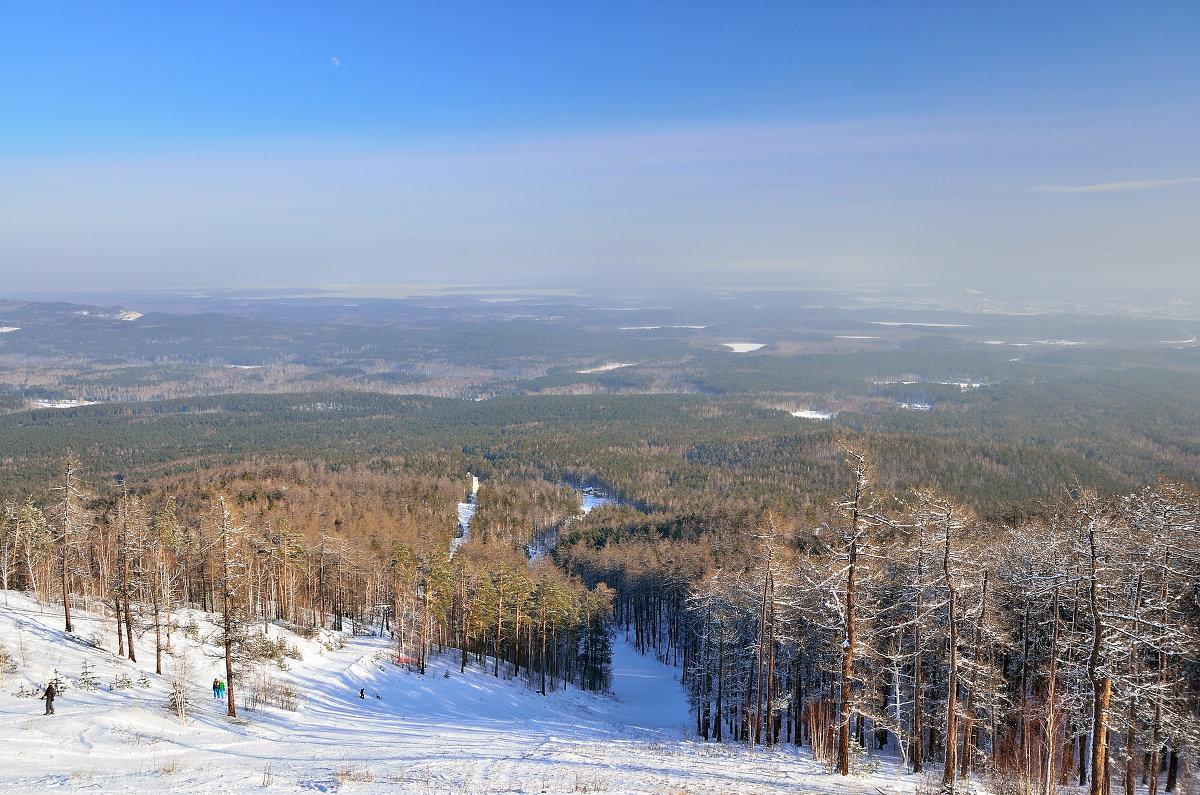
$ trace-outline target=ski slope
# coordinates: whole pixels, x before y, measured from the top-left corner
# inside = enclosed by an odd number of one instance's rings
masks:
[[[916,779],[888,774],[845,779],[825,773],[805,749],[768,750],[700,742],[690,738],[687,700],[673,669],[638,653],[619,638],[614,643],[613,693],[605,695],[558,689],[544,698],[523,683],[473,662],[459,674],[457,654],[436,655],[424,676],[392,664],[383,639],[326,632],[308,641],[272,625],[267,632],[295,646],[303,657],[283,672],[271,664],[273,675],[299,689],[302,700],[297,710],[239,708],[239,719],[228,719],[224,702],[212,699],[211,679],[225,676],[219,649],[202,641],[214,630],[200,612],[178,616],[179,623],[196,622],[195,638],[173,632],[173,656],[165,656],[164,677],[154,675],[153,631],[138,638],[136,665],[82,641],[93,637],[110,647],[116,638],[112,621],[80,614],[74,635],[61,632],[61,609],[40,608],[30,597],[9,592],[7,606],[0,608],[0,641],[15,663],[0,686],[0,790],[25,792],[170,790],[187,792],[310,791],[449,793],[657,793],[912,792]],[[71,686],[56,702],[56,715],[43,716],[43,702],[16,694],[59,674],[76,679],[86,658],[102,682],[92,693]],[[166,706],[175,659],[190,660],[192,712],[182,725]],[[122,672],[135,682],[128,689],[108,689]]]

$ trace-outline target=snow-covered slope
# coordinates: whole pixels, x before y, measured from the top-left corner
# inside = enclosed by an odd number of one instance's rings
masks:
[[[178,616],[180,625],[194,624],[196,631],[172,633],[173,654],[164,660],[164,677],[154,675],[153,632],[138,639],[136,665],[85,643],[84,638],[115,645],[115,623],[80,614],[74,636],[61,632],[61,612],[10,591],[0,613],[0,642],[15,664],[0,685],[0,789],[20,792],[146,790],[225,792],[259,791],[450,792],[766,793],[911,791],[915,781],[885,774],[844,780],[824,773],[805,750],[768,750],[694,742],[687,733],[688,703],[672,669],[615,642],[613,696],[558,690],[543,698],[520,682],[491,676],[490,670],[473,664],[460,675],[455,654],[436,657],[424,676],[391,664],[383,639],[324,633],[309,641],[272,626],[268,636],[294,647],[303,659],[288,659],[289,671],[270,666],[271,674],[300,692],[298,710],[240,708],[237,721],[225,716],[225,704],[212,698],[211,681],[224,672],[218,648],[204,642],[213,629],[201,612]],[[85,659],[95,671],[101,686],[90,692],[71,686],[56,702],[56,715],[46,717],[37,696],[18,696],[58,674],[68,680],[78,679]],[[189,660],[192,713],[182,725],[167,708],[171,674],[183,659]],[[130,678],[130,688],[108,689],[121,674]]]

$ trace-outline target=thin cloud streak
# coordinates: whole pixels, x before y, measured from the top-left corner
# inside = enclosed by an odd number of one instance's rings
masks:
[[[1110,182],[1078,186],[1048,185],[1034,187],[1034,192],[1040,193],[1063,194],[1085,194],[1145,190],[1189,184],[1200,183],[1200,177],[1194,178],[1185,178]]]

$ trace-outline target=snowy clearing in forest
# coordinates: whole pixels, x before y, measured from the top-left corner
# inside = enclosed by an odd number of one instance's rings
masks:
[[[791,416],[804,419],[829,420],[833,418],[835,412],[825,412],[814,410],[799,410],[789,412]]]
[[[82,316],[89,316],[104,319],[111,319],[129,321],[134,321],[144,316],[144,314],[131,310],[118,310],[114,312],[93,312],[89,310],[77,310],[74,314]]]
[[[753,352],[765,347],[765,344],[761,343],[735,342],[730,343],[722,343],[722,345],[729,348],[736,353],[744,353]]]
[[[628,367],[636,366],[637,362],[612,362],[585,369],[577,370],[577,374],[592,374],[605,372]]]
[[[897,773],[894,761],[883,758],[877,774],[844,778],[830,774],[804,749],[707,743],[692,739],[693,718],[676,669],[636,653],[628,643],[615,638],[612,695],[558,689],[542,697],[502,665],[499,678],[473,658],[460,674],[457,651],[433,655],[425,676],[392,663],[392,646],[383,638],[322,631],[307,640],[273,624],[266,630],[271,639],[285,642],[301,659],[288,658],[289,671],[270,664],[260,672],[296,692],[295,712],[271,706],[245,709],[245,690],[235,681],[239,718],[227,718],[225,701],[212,698],[211,679],[224,676],[224,659],[209,640],[216,631],[207,614],[189,610],[175,616],[181,626],[172,633],[173,655],[164,654],[164,676],[154,675],[153,631],[137,638],[137,664],[111,652],[113,630],[110,619],[76,610],[76,633],[63,633],[61,607],[40,607],[31,597],[10,591],[0,617],[0,642],[13,661],[0,686],[0,761],[3,787],[20,792],[146,790],[225,792],[272,791],[458,793],[661,793],[913,793],[919,778]],[[166,708],[173,673],[182,659],[190,662],[187,686],[192,709],[183,724]],[[32,688],[58,673],[69,684],[48,717]],[[75,685],[86,659],[100,682],[91,692]]]
[[[918,378],[890,378],[886,379],[871,379],[870,383],[877,386],[926,384],[949,385],[958,386],[964,392],[980,388],[986,385],[982,382],[970,380],[965,381]]]
[[[32,405],[38,408],[51,408],[60,409],[73,408],[94,405],[97,401],[77,400],[69,399],[54,401],[40,400],[32,401]]]
[[[615,503],[613,498],[601,492],[589,487],[580,490],[581,506],[581,513],[585,515],[589,514],[593,509]]]
[[[14,332],[21,329],[21,327],[4,326],[0,328],[0,333],[7,333]]]

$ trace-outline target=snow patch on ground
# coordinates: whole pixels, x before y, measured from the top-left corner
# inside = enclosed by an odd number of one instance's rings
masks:
[[[31,404],[39,408],[48,408],[61,409],[81,407],[96,404],[96,401],[78,400],[61,400],[57,401],[35,400]]]
[[[606,505],[614,503],[614,499],[602,493],[591,488],[585,488],[580,492],[581,498],[581,511],[583,515],[586,515],[596,508]]]
[[[647,330],[670,329],[683,329],[698,330],[707,328],[707,325],[675,324],[671,325],[657,325],[635,326],[628,326],[620,327],[620,330]]]
[[[77,310],[75,314],[83,316],[90,316],[105,319],[111,319],[129,321],[134,321],[144,316],[143,314],[132,310],[119,310],[110,313],[100,312],[93,313],[89,310]]]
[[[972,324],[962,324],[923,322],[897,321],[871,321],[872,324],[876,325],[896,327],[915,327],[938,328],[969,328]]]
[[[736,353],[746,353],[756,351],[765,347],[765,344],[761,343],[737,342],[722,343],[722,345],[729,348]]]
[[[1013,347],[1029,347],[1033,345],[1076,346],[1084,345],[1085,343],[1080,341],[1060,340],[1037,340],[1033,342],[1011,342],[1003,340],[984,340],[983,344],[995,346],[1006,345]]]
[[[1087,344],[1081,341],[1044,339],[1031,342],[1011,342],[1003,340],[985,340],[983,344],[997,346],[1002,345],[1006,345],[1014,347],[1029,347],[1033,345],[1066,346],[1079,346]],[[1186,340],[1175,342],[1164,341],[1163,344],[1178,344],[1190,342],[1195,342],[1195,337],[1191,340]]]
[[[951,385],[957,386],[964,392],[980,388],[984,386],[984,382],[972,381],[937,380],[920,378],[914,379],[897,378],[893,379],[874,379],[869,382],[875,385],[905,385],[928,384]]]
[[[629,362],[612,362],[585,369],[577,370],[577,374],[590,374],[606,372],[627,367],[636,366],[637,363]]]
[[[635,795],[670,792],[781,795],[785,793],[840,793],[913,792],[920,779],[898,773],[894,760],[885,757],[874,776],[833,776],[804,749],[706,743],[693,738],[693,721],[678,669],[637,653],[622,637],[615,638],[612,695],[553,689],[544,697],[504,670],[495,678],[491,659],[471,660],[460,674],[457,651],[433,656],[425,675],[391,663],[396,648],[388,638],[321,631],[308,640],[272,624],[264,631],[298,649],[301,659],[288,659],[289,670],[264,669],[299,692],[299,707],[292,712],[268,706],[247,710],[241,689],[238,720],[227,718],[225,701],[212,699],[211,680],[223,676],[224,658],[209,641],[218,629],[203,612],[186,610],[175,617],[193,630],[172,632],[173,654],[164,655],[165,677],[154,674],[153,631],[139,635],[137,664],[114,655],[111,617],[76,609],[74,634],[63,633],[61,607],[41,606],[29,596],[8,591],[0,618],[0,641],[18,664],[0,685],[0,789],[26,793],[157,789],[209,793],[336,791],[371,793],[546,793],[593,792]],[[187,657],[193,668],[186,685],[193,707],[183,725],[165,708],[176,661]],[[57,674],[70,682],[50,717],[31,690]],[[91,692],[73,686],[86,659],[94,669],[101,685]],[[133,681],[129,687],[108,688],[123,676]]]
[[[798,410],[789,412],[791,416],[799,418],[822,420],[830,420],[835,416],[835,412],[826,412],[814,410]]]
[[[0,333],[7,333],[14,332],[21,329],[19,328],[21,327],[4,326],[0,328]]]

